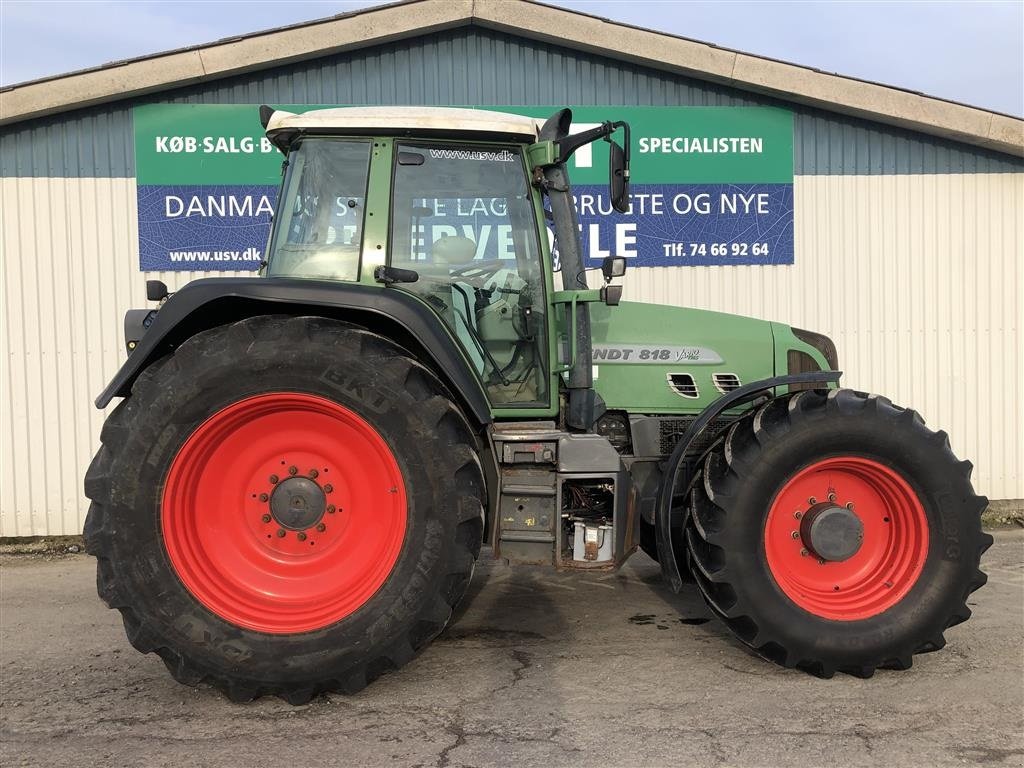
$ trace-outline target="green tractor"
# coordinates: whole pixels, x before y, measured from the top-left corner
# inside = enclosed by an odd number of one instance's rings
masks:
[[[119,396],[84,484],[91,505],[85,525],[86,546],[98,561],[98,594],[121,613],[129,640],[141,653],[156,652],[182,684],[209,682],[237,701],[272,693],[298,704],[323,691],[353,692],[408,661],[442,631],[468,586],[483,543],[504,561],[570,569],[616,569],[639,547],[656,560],[673,591],[691,581],[727,627],[765,659],[828,678],[838,670],[867,678],[877,668],[910,668],[913,654],[942,648],[944,630],[968,618],[967,596],[986,581],[978,562],[992,540],[979,527],[986,501],[971,488],[971,463],[957,460],[944,433],[931,431],[917,414],[878,396],[840,388],[835,345],[823,335],[775,323],[707,311],[619,301],[626,259],[610,256],[602,263],[603,285],[590,288],[566,163],[578,148],[603,139],[610,155],[609,201],[621,213],[629,208],[629,125],[612,121],[573,135],[567,108],[546,121],[480,110],[428,108],[344,108],[293,114],[265,107],[259,113],[269,139],[286,156],[277,213],[260,277],[197,279],[172,295],[156,280],[146,287],[156,309],[131,310],[124,320],[128,360],[96,402],[101,409]]]

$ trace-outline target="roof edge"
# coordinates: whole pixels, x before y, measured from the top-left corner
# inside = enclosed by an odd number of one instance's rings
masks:
[[[225,39],[204,45],[178,49],[12,86],[0,90],[0,126],[203,82],[421,35],[440,30],[469,25],[472,21],[474,0],[402,0],[310,22]]]
[[[480,26],[588,52],[609,55],[648,67],[701,79],[837,113],[909,129],[1024,158],[1024,119],[895,87],[836,74],[626,24],[593,15],[567,11],[532,0],[520,0],[532,6],[530,13],[521,13],[502,0],[475,0],[475,23]]]
[[[369,6],[307,21],[230,36],[211,41],[126,58],[67,72],[44,76],[30,80],[0,86],[0,94],[12,90],[103,70],[176,54],[183,53],[235,42],[245,39],[260,37],[286,31],[374,12],[386,7],[409,4],[418,0],[394,0],[392,2]]]
[[[406,0],[318,20],[126,61],[0,89],[0,126],[58,113],[417,36],[444,29],[473,25],[574,49],[629,61],[643,66],[738,88],[828,111],[901,127],[1024,158],[1024,119],[899,88],[848,77],[630,25],[529,0]]]

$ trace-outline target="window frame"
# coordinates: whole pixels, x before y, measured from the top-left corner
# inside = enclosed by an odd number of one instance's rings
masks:
[[[301,149],[303,144],[310,141],[322,141],[365,145],[367,149],[363,189],[361,197],[364,201],[359,224],[360,239],[354,280],[338,280],[338,282],[358,283],[362,277],[363,259],[367,237],[367,220],[369,205],[369,193],[371,176],[373,171],[375,143],[373,137],[318,135],[310,135],[299,138],[289,149],[288,155],[284,161],[285,168],[274,213],[273,223],[265,254],[266,266],[262,273],[265,277],[307,280],[331,280],[323,277],[308,277],[290,274],[274,274],[272,264],[281,233],[285,232],[285,237],[294,214],[284,218],[284,211],[294,207],[294,195],[290,206],[286,204],[286,194],[297,164],[292,158]]]
[[[543,330],[544,348],[540,350],[544,373],[546,400],[515,402],[495,401],[481,379],[481,385],[495,416],[509,415],[521,417],[524,411],[533,412],[527,415],[549,416],[556,412],[560,377],[552,372],[555,341],[555,318],[552,313],[554,308],[550,300],[550,255],[547,242],[535,226],[531,231],[538,263],[540,295],[538,304],[543,308]],[[394,234],[395,200],[399,154],[402,148],[438,148],[473,151],[496,151],[507,150],[517,155],[527,189],[529,210],[537,221],[538,200],[536,191],[530,182],[531,171],[524,145],[485,141],[477,142],[454,139],[435,139],[411,137],[393,137],[389,190],[385,263],[391,266],[395,242]],[[454,341],[461,346],[453,329],[449,328]]]

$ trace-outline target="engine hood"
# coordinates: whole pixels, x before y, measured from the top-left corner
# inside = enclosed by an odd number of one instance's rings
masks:
[[[623,302],[616,307],[591,304],[594,386],[609,408],[637,413],[696,413],[734,386],[777,375],[773,324],[763,320],[698,309],[630,302]]]

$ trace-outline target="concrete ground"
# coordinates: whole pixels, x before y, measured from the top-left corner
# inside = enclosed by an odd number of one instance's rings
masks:
[[[638,554],[620,574],[573,575],[532,568],[509,568],[484,560],[458,621],[415,661],[354,697],[330,696],[296,709],[274,698],[236,706],[211,689],[190,689],[173,682],[156,656],[140,656],[127,644],[117,612],[107,610],[95,596],[93,561],[85,556],[3,558],[0,565],[0,764],[7,766],[438,766],[863,766],[1024,765],[1024,531],[1001,531],[984,561],[990,584],[972,597],[975,618],[949,632],[946,650],[917,658],[910,672],[880,672],[870,681],[840,675],[828,682],[762,662],[732,640],[691,591],[676,598],[661,586],[655,564]]]

